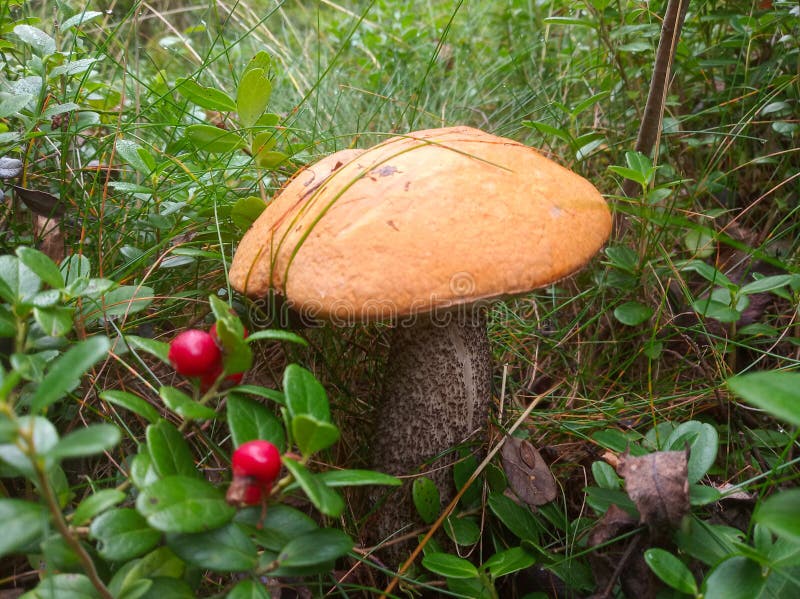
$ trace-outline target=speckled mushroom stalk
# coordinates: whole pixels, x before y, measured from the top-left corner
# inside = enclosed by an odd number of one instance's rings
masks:
[[[274,289],[305,316],[330,319],[335,325],[390,319],[398,325],[394,331],[377,420],[372,464],[392,474],[410,474],[484,427],[490,401],[490,357],[483,315],[472,306],[537,289],[577,271],[600,249],[610,233],[611,219],[605,200],[589,182],[520,143],[464,126],[413,132],[393,138],[369,149],[340,151],[304,169],[279,192],[240,243],[229,273],[232,286],[249,296],[262,297]],[[381,542],[414,518],[406,490],[399,501],[393,496],[380,514],[373,539]],[[443,496],[451,496],[453,487],[445,468],[433,474]],[[442,319],[449,315],[451,322],[443,327]],[[433,466],[450,461],[449,455]]]
[[[384,378],[382,399],[377,411],[376,430],[373,439],[373,466],[395,475],[406,475],[416,472],[429,460],[442,456],[425,467],[426,474],[435,481],[444,501],[450,501],[455,491],[449,466],[457,456],[447,452],[466,440],[473,439],[483,440],[480,434],[485,429],[491,401],[491,357],[484,314],[477,309],[474,314],[448,313],[445,318],[432,319],[427,315],[422,315],[406,326],[400,326],[392,331],[390,350]],[[379,511],[370,535],[377,543],[398,532],[409,532],[418,524],[407,488],[389,498],[390,507]]]

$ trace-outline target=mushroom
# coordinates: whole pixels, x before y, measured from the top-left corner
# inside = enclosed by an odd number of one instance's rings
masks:
[[[275,290],[307,318],[326,318],[337,324],[388,320],[394,324],[372,448],[374,466],[392,474],[409,474],[425,463],[433,466],[433,478],[445,498],[454,495],[447,477],[448,450],[485,428],[491,401],[491,359],[484,308],[491,300],[521,294],[560,280],[582,267],[604,244],[612,228],[609,210],[599,191],[586,180],[523,144],[472,128],[463,126],[419,131],[395,137],[366,150],[337,152],[301,172],[277,195],[241,241],[230,268],[230,282],[240,292],[257,298]],[[415,521],[407,486],[400,497],[377,515],[375,539],[383,538]]]

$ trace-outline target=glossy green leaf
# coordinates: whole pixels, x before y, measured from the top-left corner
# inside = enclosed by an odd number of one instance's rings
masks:
[[[56,52],[56,44],[54,39],[43,31],[35,27],[24,24],[15,26],[13,30],[14,34],[22,41],[28,45],[39,55],[43,57],[51,55]]]
[[[116,426],[109,424],[94,424],[80,429],[76,429],[58,441],[48,453],[51,457],[57,460],[68,458],[83,457],[98,454],[110,449],[120,443],[121,435],[119,430]]]
[[[86,314],[96,318],[102,316],[109,318],[127,316],[145,310],[153,301],[155,293],[151,287],[134,285],[118,287],[104,294],[99,301],[94,302],[92,307],[87,308]]]
[[[341,496],[332,489],[326,486],[325,484],[298,462],[284,456],[282,461],[299,485],[309,499],[319,511],[326,515],[334,517],[341,515],[345,506],[344,501]]]
[[[248,337],[247,342],[251,343],[258,340],[266,340],[285,341],[299,344],[307,348],[308,344],[304,338],[297,334],[289,331],[267,329],[267,330],[258,331],[253,333]]]
[[[137,589],[141,580],[148,580],[153,583],[149,588],[145,596],[151,599],[160,599],[165,598],[176,599],[181,598],[194,599],[195,595],[184,581],[178,579],[186,575],[186,564],[172,550],[165,546],[160,546],[144,556],[128,562],[120,567],[113,576],[108,586],[114,597],[125,597],[130,589]],[[181,584],[162,584],[165,580]]]
[[[3,299],[12,304],[24,303],[30,300],[41,288],[42,282],[40,278],[14,255],[7,254],[5,255],[0,255],[0,279],[4,283],[1,288]]]
[[[257,547],[236,523],[231,523],[225,526],[210,531],[191,534],[179,534],[169,535],[167,539],[168,546],[180,557],[190,564],[209,570],[223,572],[235,572],[246,571],[254,568],[257,562]]]
[[[34,308],[34,318],[46,335],[54,337],[60,337],[69,333],[73,329],[74,308],[67,306],[56,306],[48,308]]]
[[[794,426],[800,426],[800,372],[778,371],[761,371],[732,377],[728,379],[727,384],[733,392],[749,403],[764,410]]]
[[[270,599],[270,595],[265,585],[250,579],[239,582],[226,596],[226,599]]]
[[[153,528],[166,532],[177,532],[186,533],[201,532],[219,527],[227,523],[234,515],[236,509],[227,504],[222,490],[201,479],[175,475],[164,477],[142,490],[136,501],[137,510],[146,517],[147,521]]]
[[[491,510],[510,531],[522,540],[528,540],[536,543],[538,541],[541,528],[535,517],[528,508],[518,505],[510,498],[500,494],[494,493],[489,495],[488,503]]]
[[[38,276],[43,281],[55,289],[61,289],[65,286],[63,276],[59,268],[47,255],[36,249],[25,247],[19,247],[16,251],[19,260]]]
[[[752,599],[758,597],[765,584],[765,580],[762,575],[761,568],[757,563],[745,557],[735,556],[727,559],[714,568],[708,575],[704,581],[702,590],[704,599]]]
[[[620,322],[628,326],[636,326],[646,321],[652,316],[653,312],[651,308],[635,301],[630,301],[614,308],[614,317]]]
[[[646,562],[652,571],[666,584],[672,588],[689,595],[696,595],[698,591],[697,585],[692,574],[687,565],[671,553],[659,548],[652,548],[645,551],[644,556]]]
[[[351,538],[341,530],[330,528],[322,528],[304,534],[290,541],[279,553],[278,560],[282,567],[301,567],[312,566],[334,560],[346,554],[351,550],[354,544]]]
[[[512,548],[496,553],[483,563],[482,567],[487,570],[492,578],[495,579],[530,567],[536,563],[535,556],[525,550],[521,547],[512,547]]]
[[[110,342],[106,337],[94,336],[79,342],[54,361],[44,378],[37,388],[31,400],[31,408],[32,412],[38,412],[59,400],[78,386],[81,377],[96,363],[107,356],[110,348]]]
[[[441,503],[439,490],[434,482],[428,477],[421,476],[414,479],[412,486],[412,499],[417,512],[422,520],[427,524],[432,524],[438,517],[441,510]]]
[[[81,254],[72,254],[64,259],[59,266],[66,285],[72,285],[84,278],[88,279],[91,275],[91,263],[89,259]]]
[[[146,432],[147,443],[153,466],[158,475],[162,477],[174,475],[181,475],[191,477],[199,477],[190,448],[182,435],[175,426],[165,420],[161,420],[154,424],[148,426]]]
[[[259,167],[269,169],[273,169],[279,166],[289,160],[289,156],[283,152],[271,150],[261,150],[254,154],[254,160]]]
[[[122,502],[126,497],[125,493],[116,489],[104,489],[96,492],[82,500],[76,508],[71,521],[73,526],[82,526],[97,515]]]
[[[281,421],[263,404],[231,391],[227,399],[227,420],[233,441],[236,447],[248,441],[259,439],[271,442],[282,452],[285,448],[285,433]]]
[[[235,226],[241,230],[246,231],[260,215],[266,207],[266,203],[261,198],[254,196],[250,196],[239,199],[235,202],[231,210],[231,218]]]
[[[125,340],[132,348],[143,351],[156,357],[164,363],[169,364],[168,354],[169,352],[169,343],[159,341],[152,339],[130,335],[126,335]]]
[[[465,517],[455,517],[451,515],[446,520],[443,525],[446,535],[456,544],[462,546],[468,546],[473,545],[480,540],[481,532],[480,528],[475,520]]]
[[[333,445],[338,439],[340,435],[339,429],[331,423],[321,421],[307,414],[299,414],[291,420],[292,432],[293,438],[303,456],[310,456]]]
[[[364,470],[330,470],[317,474],[317,477],[330,487],[359,486],[369,485],[398,486],[402,484],[401,480],[393,476],[379,472]]]
[[[236,515],[236,522],[245,523],[251,528],[250,532],[259,545],[271,551],[278,551],[293,539],[319,528],[309,516],[298,510],[289,506],[278,504],[269,507],[264,518],[259,507],[241,511]]]
[[[434,553],[425,556],[422,561],[422,565],[427,569],[434,573],[447,578],[461,579],[462,578],[475,578],[479,575],[475,566],[467,560],[447,553]]]
[[[177,78],[175,90],[180,94],[195,104],[203,108],[223,112],[228,112],[236,110],[236,105],[233,99],[225,92],[214,88],[201,85],[191,79]]]
[[[792,280],[792,275],[774,275],[772,276],[766,276],[755,280],[742,286],[739,292],[744,295],[769,292],[786,286],[790,284]]]
[[[97,11],[84,10],[64,20],[59,27],[60,31],[64,32],[73,27],[77,27],[81,25],[104,15],[105,13]]]
[[[718,433],[712,425],[695,421],[689,421],[678,426],[671,433],[665,445],[667,450],[682,451],[688,444],[690,451],[688,465],[688,483],[696,483],[706,474],[713,464],[716,458],[719,442]]]
[[[39,416],[25,416],[17,418],[17,426],[20,430],[25,432],[25,437],[33,437],[33,444],[37,454],[46,454],[58,441],[58,434],[54,425],[46,418]],[[29,456],[14,442],[0,444],[0,460],[6,463],[21,474],[33,480],[37,477]]]
[[[328,399],[324,388],[311,372],[295,364],[289,364],[284,371],[283,384],[287,408],[292,419],[301,414],[307,414],[321,421],[330,422],[330,412]]]
[[[601,461],[596,461],[592,463],[592,473],[596,483],[602,488],[611,489],[619,489],[621,486],[621,480],[614,469],[608,463]]]
[[[147,162],[140,151],[144,149],[140,145],[133,141],[128,139],[118,138],[115,143],[115,147],[117,155],[135,169],[139,173],[145,176],[149,176],[153,169],[152,165]]]
[[[190,125],[186,129],[186,139],[198,150],[213,153],[228,153],[246,147],[247,143],[243,138],[232,132],[209,125],[201,124]]]
[[[20,599],[99,599],[100,595],[87,577],[82,574],[55,574],[44,579],[32,590],[20,596]]]
[[[161,540],[161,532],[150,527],[143,516],[133,509],[127,508],[121,508],[104,512],[93,521],[90,527],[90,535],[98,541],[98,551],[103,558],[114,561],[124,561],[144,554],[155,547]]]
[[[265,70],[261,68],[251,68],[245,72],[240,81],[237,90],[237,97],[236,101],[239,118],[244,128],[249,128],[255,125],[260,116],[265,112],[271,94],[272,86]]]
[[[770,497],[759,504],[754,515],[754,520],[770,529],[778,536],[800,543],[800,507],[800,490],[796,489],[781,491]]]
[[[0,535],[0,557],[10,554],[34,542],[43,536],[50,527],[49,520],[49,514],[44,506],[19,499],[0,498],[0,520],[3,524],[3,535]]]
[[[186,419],[205,420],[213,420],[216,416],[216,412],[212,409],[195,401],[186,394],[174,387],[166,386],[162,386],[159,391],[159,395],[169,409]]]
[[[100,396],[102,400],[131,411],[145,419],[152,424],[157,423],[160,419],[158,411],[145,400],[131,393],[118,390],[109,390],[101,392]]]

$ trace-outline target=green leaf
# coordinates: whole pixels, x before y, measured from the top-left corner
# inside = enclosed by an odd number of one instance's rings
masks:
[[[0,498],[0,520],[3,524],[4,533],[0,537],[0,557],[13,553],[40,539],[50,527],[48,512],[43,506],[18,499]]]
[[[345,506],[344,501],[340,495],[325,485],[325,484],[298,462],[284,456],[282,460],[287,469],[292,475],[311,502],[320,512],[328,516],[337,517],[343,512]]]
[[[20,596],[20,599],[98,599],[100,596],[88,577],[82,574],[55,574],[44,579],[31,591]]]
[[[201,85],[192,79],[180,78],[176,80],[176,86],[175,90],[180,94],[195,104],[203,108],[223,112],[228,112],[236,110],[236,105],[233,99],[226,93],[220,90],[214,88]]]
[[[105,489],[96,492],[82,500],[75,510],[71,522],[73,526],[82,526],[98,514],[103,512],[123,501],[126,497],[125,493],[116,489]]]
[[[161,533],[148,525],[144,517],[135,510],[128,508],[109,510],[97,517],[90,526],[90,535],[98,541],[98,551],[103,558],[112,561],[125,561],[144,554],[155,547],[161,541]]]
[[[183,436],[174,425],[165,420],[160,420],[155,424],[149,425],[146,430],[147,445],[154,469],[162,477],[174,475],[181,475],[189,477],[199,477],[200,475],[195,465],[191,451]]]
[[[168,356],[169,348],[169,343],[158,341],[153,339],[145,338],[132,335],[126,335],[125,340],[130,346],[138,350],[141,350],[154,356],[166,364],[170,364]]]
[[[66,285],[75,284],[78,280],[86,278],[87,280],[91,275],[91,264],[89,259],[80,254],[72,254],[64,259],[60,265],[60,270],[63,276]]]
[[[38,250],[26,247],[18,247],[16,253],[21,262],[27,266],[32,271],[43,281],[55,289],[61,289],[65,286],[63,276],[58,266],[45,254]]]
[[[89,456],[101,453],[113,447],[119,443],[121,436],[119,429],[115,426],[110,424],[94,424],[84,428],[75,430],[60,440],[48,453],[52,457],[57,460],[68,458]]]
[[[55,40],[43,31],[33,26],[23,24],[15,26],[13,30],[14,34],[22,41],[31,47],[35,53],[43,57],[51,55],[56,52],[56,45]]]
[[[235,202],[231,210],[231,218],[235,226],[245,232],[255,221],[260,215],[266,207],[265,203],[261,198],[254,196],[249,196],[240,199]]]
[[[46,418],[39,416],[25,416],[17,418],[17,428],[21,431],[25,431],[26,437],[32,437],[34,448],[37,454],[45,454],[58,442],[58,434],[54,425]],[[0,460],[5,462],[21,474],[35,481],[36,474],[29,456],[18,447],[17,443],[0,444]]]
[[[780,288],[790,284],[793,277],[790,275],[776,275],[772,276],[765,276],[742,286],[739,292],[744,295],[769,292]]]
[[[261,403],[232,392],[227,395],[227,420],[233,441],[236,447],[248,441],[259,439],[266,440],[274,444],[282,453],[285,448],[285,435],[281,421],[265,406]]]
[[[247,579],[240,582],[226,595],[226,599],[270,599],[270,595],[266,586],[251,579]]]
[[[141,558],[129,562],[121,566],[114,575],[108,586],[114,597],[126,597],[129,590],[138,587],[140,580],[149,580],[153,583],[146,596],[150,599],[160,599],[164,598],[175,599],[181,598],[194,599],[195,595],[184,582],[177,579],[186,575],[186,564],[169,548],[162,545]]]
[[[621,486],[621,480],[611,465],[601,461],[594,461],[591,467],[593,476],[596,482],[601,488],[610,489],[619,489]]]
[[[55,360],[42,381],[37,388],[31,400],[31,412],[39,412],[59,400],[78,386],[81,377],[96,363],[107,356],[110,348],[110,342],[106,337],[96,336],[84,340],[76,344],[61,356]]]
[[[281,151],[263,150],[263,149],[254,154],[254,159],[257,166],[267,169],[273,169],[289,160],[289,156]]]
[[[536,557],[521,547],[514,547],[497,553],[485,561],[482,567],[487,570],[492,578],[495,579],[530,567],[536,563]]]
[[[0,101],[0,118],[6,118],[16,114],[27,106],[35,96],[27,93],[17,93]],[[5,168],[1,173],[5,179],[8,173],[13,175],[11,176],[16,176],[17,169],[13,167],[10,173]]]
[[[262,518],[261,508],[254,508],[240,511],[236,517],[236,521],[242,524],[246,523],[251,528],[250,532],[258,544],[271,551],[278,551],[290,541],[308,532],[319,529],[317,525],[310,517],[296,509],[282,504],[271,505],[267,511],[266,516]]]
[[[510,498],[498,493],[492,493],[489,497],[488,502],[491,510],[510,531],[520,539],[538,543],[540,528],[541,528],[536,519],[529,509],[518,505]]]
[[[398,486],[402,484],[401,480],[393,476],[379,472],[364,470],[329,470],[318,474],[317,477],[330,487],[356,486],[375,485]]]
[[[339,429],[331,423],[321,421],[307,414],[300,414],[292,419],[292,432],[294,440],[304,457],[310,456],[333,445],[338,439],[340,435]]]
[[[428,477],[421,476],[416,478],[412,485],[412,497],[414,505],[421,519],[427,524],[432,524],[438,517],[441,510],[441,504],[439,490],[434,482]]]
[[[74,308],[66,306],[57,306],[48,308],[34,308],[34,318],[46,335],[53,337],[60,337],[69,333],[73,329]]]
[[[216,412],[212,409],[195,401],[178,389],[170,386],[162,386],[159,391],[160,396],[168,408],[186,419],[205,420],[213,420],[216,416]]]
[[[166,532],[180,532],[184,533],[201,532],[219,527],[227,523],[235,513],[235,508],[227,504],[223,492],[204,480],[182,476],[167,476],[146,487],[137,498],[136,505],[138,511],[145,516],[148,522],[153,528]]]
[[[712,425],[695,421],[689,421],[678,426],[671,433],[665,445],[666,450],[682,451],[688,443],[690,450],[688,465],[688,483],[694,483],[698,481],[706,474],[713,464],[717,455],[719,439],[717,431]]]
[[[800,372],[776,371],[764,371],[731,377],[726,381],[731,390],[749,403],[766,411],[772,415],[785,421],[794,426],[800,426]]]
[[[281,567],[303,567],[312,566],[334,560],[348,553],[354,545],[352,539],[341,530],[329,528],[322,528],[304,534],[290,541],[286,546],[282,548],[277,558]]]
[[[762,576],[761,567],[755,562],[745,557],[735,556],[725,560],[713,569],[704,580],[702,592],[704,599],[751,599],[758,597],[765,584],[765,580]]]
[[[12,304],[16,304],[28,302],[41,288],[41,279],[29,268],[25,265],[15,256],[9,254],[0,256],[0,279],[4,284],[0,289],[3,299]]]
[[[636,326],[648,320],[653,315],[653,310],[649,307],[634,301],[630,301],[620,305],[614,309],[614,317],[620,322],[628,326]]]
[[[63,21],[60,25],[59,29],[64,32],[73,27],[76,27],[104,15],[104,13],[99,11],[93,11],[85,10],[74,15]]]
[[[100,302],[94,302],[95,309],[87,313],[95,318],[99,316],[98,311],[107,319],[120,316],[127,316],[144,310],[153,302],[154,296],[154,291],[151,287],[131,285],[133,286],[121,286],[106,293],[102,296]]]
[[[272,87],[265,70],[261,68],[251,68],[244,73],[239,83],[237,90],[237,108],[240,120],[244,128],[249,128],[255,125],[260,116],[265,112],[271,93]]]
[[[691,572],[687,566],[679,559],[669,552],[658,548],[652,548],[645,551],[644,556],[646,562],[652,571],[666,584],[672,588],[686,594],[693,595],[697,595],[698,591],[697,585]]]
[[[232,152],[247,146],[246,141],[238,135],[232,132],[209,125],[201,124],[196,124],[186,127],[186,137],[189,143],[198,150],[213,153],[225,153]]]
[[[145,419],[152,424],[157,423],[160,419],[158,411],[145,400],[133,394],[124,391],[114,390],[109,390],[101,392],[100,398],[104,401],[131,411]]]
[[[461,579],[466,578],[478,578],[478,572],[474,565],[467,560],[456,556],[445,553],[432,553],[424,557],[421,564],[427,569],[434,573],[447,578]]]
[[[299,344],[307,348],[308,344],[307,341],[297,334],[288,331],[267,329],[252,333],[247,339],[247,343],[251,343],[255,341],[264,339],[266,340],[285,341]]]
[[[480,540],[481,532],[480,528],[474,520],[464,517],[456,517],[452,515],[446,519],[443,527],[447,536],[456,544],[462,546],[468,546],[473,545]]]
[[[754,520],[768,528],[777,535],[795,542],[800,542],[800,512],[797,507],[800,503],[800,490],[796,489],[778,492],[759,504],[754,515]]]
[[[307,414],[321,421],[330,422],[330,410],[327,395],[324,388],[311,372],[295,364],[289,364],[284,371],[283,384],[287,407],[291,420],[301,414]]]
[[[256,53],[248,62],[243,72],[243,75],[249,71],[255,69],[260,69],[267,73],[272,65],[272,60],[270,56],[267,52],[262,50]]]
[[[120,138],[115,142],[115,147],[117,155],[135,169],[137,172],[146,177],[150,175],[153,170],[153,165],[148,163],[143,156],[143,148],[134,141]]]
[[[203,569],[222,572],[238,572],[250,570],[256,566],[258,558],[256,546],[237,524],[231,523],[218,529],[200,533],[169,535],[167,539],[168,546],[180,557],[187,562]]]

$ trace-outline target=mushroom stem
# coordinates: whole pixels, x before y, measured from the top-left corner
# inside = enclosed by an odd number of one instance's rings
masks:
[[[486,426],[491,398],[491,356],[486,330],[486,319],[482,310],[475,310],[474,314],[447,313],[436,318],[418,316],[413,324],[399,324],[392,334],[382,401],[378,410],[373,449],[373,466],[396,476],[416,473],[423,466],[438,487],[443,502],[448,502],[455,492],[449,465],[457,458],[449,450]],[[411,498],[411,482],[406,482],[378,513],[372,533],[376,541],[381,541],[411,524],[419,523]]]

